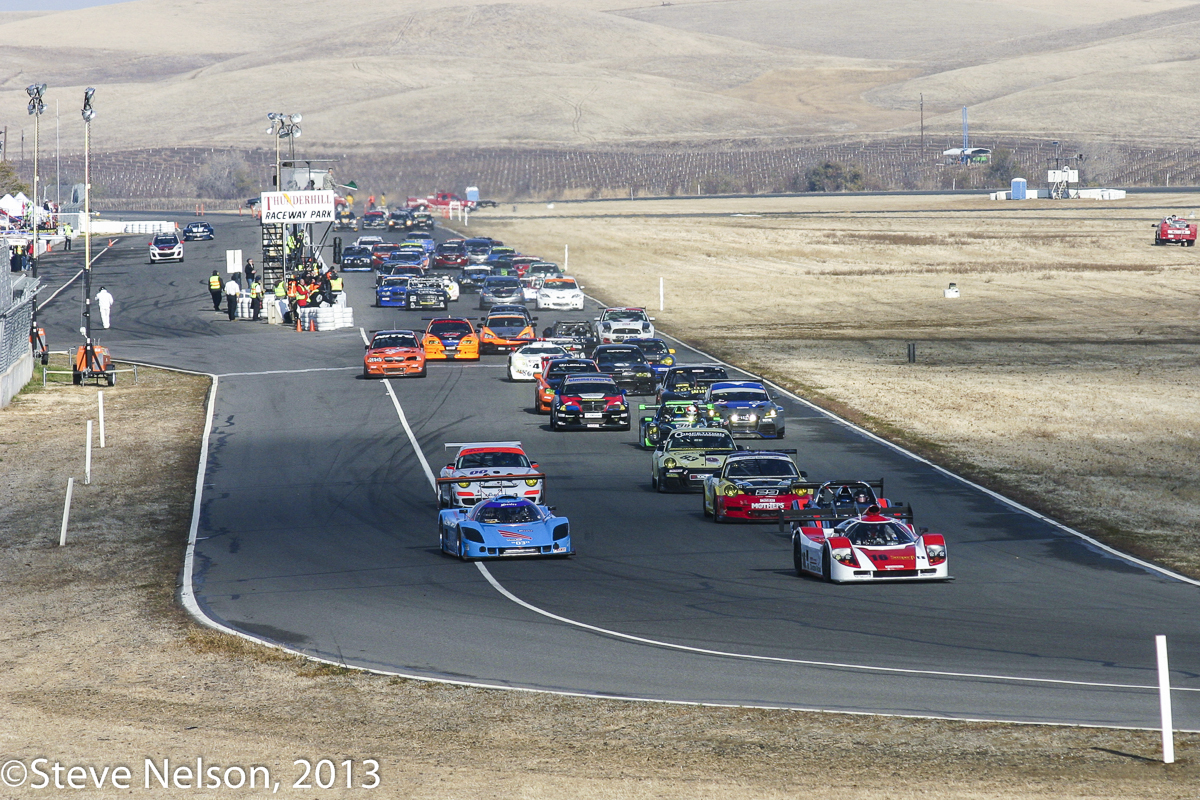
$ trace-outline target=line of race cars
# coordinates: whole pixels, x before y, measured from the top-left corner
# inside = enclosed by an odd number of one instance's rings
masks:
[[[633,430],[636,418],[638,444],[650,452],[650,484],[658,492],[699,492],[704,515],[719,523],[738,521],[774,522],[790,538],[796,572],[838,582],[949,580],[945,538],[914,525],[911,507],[884,497],[882,480],[848,479],[813,481],[794,462],[795,449],[749,447],[737,440],[783,439],[786,435],[785,411],[762,381],[732,379],[722,364],[677,364],[676,350],[655,335],[654,320],[641,308],[606,308],[594,319],[559,319],[539,332],[522,294],[497,294],[489,304],[478,328],[466,317],[426,317],[426,331],[388,330],[375,332],[364,358],[364,376],[426,376],[428,360],[478,360],[482,354],[507,354],[507,380],[533,383],[533,410],[549,416],[549,430]],[[517,442],[450,443],[458,452],[437,478],[441,551],[465,559],[574,555],[569,521],[545,503],[545,476]],[[500,247],[492,240],[461,240],[462,255],[480,265]],[[654,397],[654,403],[631,403],[637,395]],[[503,247],[505,262],[522,257]],[[517,262],[529,268],[542,262],[532,258]]]

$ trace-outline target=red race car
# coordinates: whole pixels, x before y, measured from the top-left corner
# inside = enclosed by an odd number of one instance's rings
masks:
[[[703,513],[718,522],[730,520],[753,520],[776,521],[782,511],[806,508],[820,484],[808,483],[804,472],[798,469],[790,457],[796,450],[753,450],[730,453],[721,468],[715,473],[705,477],[703,485],[704,496]]]

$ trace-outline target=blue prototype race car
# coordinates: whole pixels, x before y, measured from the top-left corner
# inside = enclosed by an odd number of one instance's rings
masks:
[[[464,560],[543,556],[567,557],[574,554],[569,531],[569,520],[554,515],[550,507],[536,504],[527,499],[510,496],[499,496],[482,501],[469,508],[450,508],[439,511],[440,550]],[[471,479],[452,478],[444,480],[451,482],[465,481]]]

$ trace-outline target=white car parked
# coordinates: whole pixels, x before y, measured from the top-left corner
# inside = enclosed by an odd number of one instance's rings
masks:
[[[508,360],[508,376],[511,381],[534,381],[537,373],[541,372],[545,358],[568,358],[572,355],[559,345],[546,342],[532,342],[521,347],[511,353]]]
[[[539,310],[545,309],[564,310],[583,310],[585,298],[582,289],[572,277],[551,277],[545,279],[537,293],[537,306]]]

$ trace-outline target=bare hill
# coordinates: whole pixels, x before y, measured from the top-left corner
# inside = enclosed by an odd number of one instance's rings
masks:
[[[75,112],[84,86],[98,87],[94,140],[99,150],[163,146],[271,147],[264,130],[268,110],[304,113],[302,148],[314,149],[575,145],[580,146],[824,135],[913,134],[919,96],[925,95],[927,131],[939,137],[956,133],[961,105],[971,105],[973,129],[982,135],[1117,137],[1183,141],[1192,138],[1200,94],[1188,85],[1186,68],[1200,56],[1200,4],[1192,0],[943,0],[852,3],[835,0],[731,0],[631,7],[616,0],[448,0],[434,4],[412,0],[267,0],[251,4],[239,0],[138,0],[126,3],[26,17],[0,14],[0,123],[29,134],[24,85],[44,80],[63,109],[62,146],[79,150],[82,136]]]

